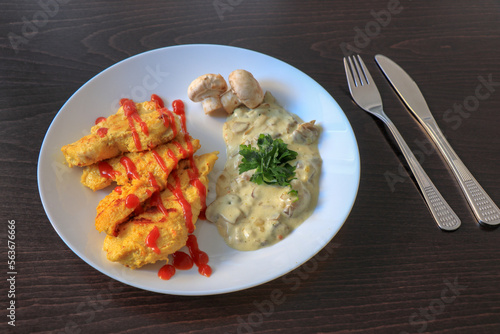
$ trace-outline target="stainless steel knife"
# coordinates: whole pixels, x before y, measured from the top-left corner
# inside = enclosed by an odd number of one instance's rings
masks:
[[[417,85],[403,69],[390,59],[382,55],[376,55],[375,59],[378,65],[394,89],[408,108],[422,125],[431,137],[449,165],[455,176],[475,216],[480,224],[492,225],[496,225],[500,224],[500,210],[491,199],[459,158],[446,139],[435,121],[421,92]]]

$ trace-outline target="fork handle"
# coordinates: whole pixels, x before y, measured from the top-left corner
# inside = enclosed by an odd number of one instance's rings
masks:
[[[393,135],[408,163],[420,188],[422,194],[434,219],[439,227],[444,230],[450,231],[458,229],[461,224],[461,221],[442,196],[428,176],[414,155],[397,129],[390,119],[386,117],[380,116],[379,117],[388,127]]]
[[[434,119],[427,119],[422,123],[441,152],[454,174],[475,216],[480,224],[492,225],[496,225],[500,224],[500,210],[472,175],[449,144]]]

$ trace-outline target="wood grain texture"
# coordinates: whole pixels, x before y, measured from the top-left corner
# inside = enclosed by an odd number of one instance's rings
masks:
[[[133,0],[111,1],[58,1],[18,1],[0,0],[0,190],[0,208],[2,215],[0,256],[6,264],[7,220],[16,220],[17,236],[16,328],[6,325],[7,283],[2,278],[2,332],[14,330],[20,333],[454,333],[500,333],[500,231],[478,227],[452,175],[417,122],[404,109],[376,67],[372,57],[379,52],[397,61],[417,82],[449,142],[493,200],[500,204],[500,69],[499,65],[500,4],[494,0],[391,1],[387,0],[287,1],[242,0],[186,1]],[[362,165],[358,197],[349,217],[326,251],[286,276],[248,290],[218,296],[188,297],[161,295],[126,286],[98,272],[75,255],[58,236],[45,215],[37,190],[37,157],[46,131],[61,105],[86,81],[120,60],[145,51],[166,46],[192,43],[211,43],[243,47],[268,54],[299,68],[321,84],[343,108],[356,134]],[[462,220],[462,227],[454,233],[438,231],[396,145],[381,123],[354,105],[348,93],[341,57],[353,50],[362,54],[380,88],[386,111],[414,151],[420,150],[423,167]],[[493,80],[491,95],[476,106],[470,105],[482,77]],[[28,32],[25,23],[38,17],[41,27]],[[44,22],[41,3],[54,5]],[[281,292],[280,303],[270,303],[274,292]],[[458,284],[456,299],[446,287]],[[12,47],[12,33],[24,38]],[[391,188],[387,175],[398,176]]]

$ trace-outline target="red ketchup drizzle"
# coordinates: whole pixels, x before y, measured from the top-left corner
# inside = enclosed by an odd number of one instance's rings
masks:
[[[120,100],[120,104],[122,105],[124,112],[125,116],[129,117],[130,116],[135,113],[137,113],[136,105],[135,104],[132,100],[124,98]]]
[[[141,129],[143,133],[147,136],[149,135],[149,131],[146,123],[141,119],[139,114],[138,113],[134,113],[131,117],[137,122],[140,124]]]
[[[189,234],[186,245],[191,255],[178,251],[172,254],[173,260],[173,265],[167,264],[162,267],[158,272],[158,276],[164,280],[168,280],[175,274],[176,268],[180,270],[186,270],[191,269],[194,263],[198,268],[198,272],[206,277],[210,277],[212,273],[212,269],[208,264],[209,258],[207,254],[199,249],[196,236]],[[178,149],[180,154],[185,157],[189,155],[189,159],[191,168],[188,172],[190,180],[190,184],[196,187],[199,193],[202,207],[199,217],[205,220],[206,200],[206,188],[203,183],[199,180],[199,171],[196,166],[193,157],[194,149],[187,132],[185,111],[183,102],[179,99],[172,102],[173,112],[181,118],[181,128],[185,135],[185,140],[187,144],[187,152],[178,141],[172,141]],[[182,208],[187,228],[189,233],[193,233],[194,229],[191,206],[184,196],[181,189],[180,180],[175,170],[172,174],[175,181],[175,188],[171,185],[167,183],[167,188],[174,194]],[[163,117],[165,127],[169,126],[168,119],[172,125],[174,137],[178,134],[175,124],[175,119],[172,113],[167,109],[163,107],[163,101],[157,95],[153,94],[150,100],[155,102],[157,108],[163,116],[167,114],[168,118]],[[156,191],[151,200],[152,204],[156,206],[166,215],[168,214],[161,201],[160,195]],[[166,172],[166,164],[160,155],[154,150],[152,150],[156,160],[162,169]],[[178,160],[172,150],[168,150],[167,155],[177,164]],[[150,179],[156,181],[150,172]]]
[[[149,172],[149,179],[150,185],[156,189],[157,190],[161,189],[160,188],[152,172]]]
[[[199,273],[204,276],[209,277],[211,276],[212,272],[212,268],[207,264],[203,265],[201,265],[198,269]]]
[[[190,184],[195,187],[197,188],[200,198],[201,208],[199,216],[200,219],[205,220],[206,220],[206,214],[205,216],[206,208],[206,188],[203,183],[199,180],[199,171],[196,166],[193,156],[190,156],[189,159],[191,168],[188,172],[190,179]]]
[[[132,118],[128,117],[128,119],[129,125],[131,129],[134,142],[137,149],[137,150],[141,150],[142,148],[142,147],[139,136],[135,128]]]
[[[191,155],[194,154],[194,150],[193,145],[190,139],[189,133],[186,133],[185,135],[185,139],[188,150]]]
[[[97,131],[97,136],[98,134],[101,138],[105,137],[108,131],[108,128],[106,128],[102,127],[104,128],[99,128]]]
[[[192,180],[197,179],[199,176],[199,172],[195,163],[193,156],[190,156],[188,159],[190,163],[191,168],[188,171],[188,173],[191,181]]]
[[[115,191],[119,194],[123,193],[122,192],[122,190],[121,186],[118,186],[114,188],[114,192]]]
[[[161,156],[156,150],[152,149],[151,151],[161,169],[166,173],[168,173],[169,172],[167,166],[165,162]]]
[[[157,95],[156,94],[152,94],[151,97],[151,102],[153,102],[157,105],[156,106],[157,109],[164,108],[164,103],[162,99]]]
[[[161,108],[156,110],[160,111],[159,112],[164,124],[165,128],[168,128],[170,126],[170,122],[169,118],[166,113],[167,108]]]
[[[138,197],[134,194],[130,194],[126,197],[125,202],[125,206],[130,209],[135,208],[140,204],[140,201]]]
[[[174,266],[170,265],[171,264],[167,264],[163,266],[162,266],[158,272],[158,277],[163,280],[168,280],[173,277],[176,271]]]
[[[178,149],[181,155],[182,154],[184,157],[188,155],[188,152],[184,149],[180,143],[174,140],[172,140],[171,143],[175,145]]]
[[[116,176],[121,174],[120,172],[113,169],[111,165],[107,162],[106,161],[102,161],[98,163],[98,166],[100,174],[102,177],[110,179],[114,179],[115,177]]]
[[[168,216],[168,210],[163,204],[160,193],[158,192],[154,192],[150,200],[150,202],[152,206],[156,206],[165,216]]]
[[[170,158],[175,162],[175,165],[177,165],[178,161],[177,157],[175,155],[172,150],[169,149],[167,152],[167,154],[169,157]]]
[[[187,240],[186,245],[192,258],[194,262],[198,268],[199,273],[207,277],[210,277],[212,270],[210,266],[208,265],[209,259],[208,255],[204,252],[200,250],[198,244],[197,239],[195,235],[189,235]]]
[[[160,251],[157,245],[157,239],[159,238],[160,234],[157,226],[154,226],[154,227],[150,232],[146,238],[145,242],[146,246],[150,247],[155,253],[159,254],[161,252]]]
[[[194,149],[188,133],[185,131],[185,139],[186,143],[189,153],[176,141],[172,141],[183,155],[186,156],[190,155],[189,159],[191,168],[188,172],[190,179],[190,184],[196,187],[198,191],[200,196],[200,200],[202,207],[200,211],[199,218],[205,221],[206,217],[205,213],[206,209],[206,188],[203,184],[199,179],[199,170],[198,170],[193,157]],[[182,103],[179,99],[173,102],[179,101]],[[182,111],[184,111],[183,106],[182,107]]]
[[[192,268],[193,266],[193,259],[187,254],[183,252],[179,251],[176,252],[172,254],[173,260],[173,265],[176,269],[183,270],[188,270]]]
[[[206,220],[206,214],[205,216],[206,208],[206,188],[202,182],[197,178],[190,181],[190,184],[196,187],[199,193],[200,197],[200,201],[202,206],[200,211],[199,218],[203,220]]]
[[[152,206],[156,206],[165,216],[168,216],[168,210],[163,204],[159,190],[160,188],[153,174],[150,171],[149,175],[149,179],[151,186],[158,190],[153,193],[153,194],[150,200],[150,202]]]
[[[148,137],[149,133],[146,123],[141,120],[139,113],[138,115],[137,109],[135,104],[132,100],[124,98],[120,100],[120,105],[122,105],[124,113],[128,120],[131,129],[134,142],[137,150],[141,150],[141,144],[139,136],[135,128],[134,120],[140,124],[143,133]]]
[[[129,158],[125,156],[124,156],[120,158],[120,162],[124,167],[126,170],[128,178],[130,179],[134,178],[135,179],[140,179],[140,177],[138,173],[135,165],[133,161]]]
[[[98,117],[95,121],[95,125],[96,125],[101,122],[106,120],[106,118],[104,117]]]
[[[181,101],[183,100],[174,100],[172,103],[173,110],[175,114],[179,115],[181,119],[181,125],[183,132],[187,134],[186,119],[186,117],[184,107],[184,103]]]
[[[173,114],[168,109],[164,108],[161,110],[167,115],[172,128],[173,133],[173,137],[176,137],[178,132],[175,121],[175,118]]]
[[[193,219],[192,215],[191,206],[189,202],[185,198],[183,195],[180,183],[180,179],[175,171],[171,174],[176,182],[176,187],[174,188],[171,184],[167,184],[168,189],[174,194],[182,208],[184,214],[185,222],[187,228],[189,233],[193,233],[194,231]]]

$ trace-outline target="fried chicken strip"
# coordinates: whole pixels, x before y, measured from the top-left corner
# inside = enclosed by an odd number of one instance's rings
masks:
[[[150,263],[154,263],[159,260],[168,260],[168,255],[174,253],[185,245],[190,231],[190,223],[193,227],[204,205],[205,194],[200,194],[200,189],[196,185],[195,179],[198,179],[206,190],[208,183],[208,175],[217,160],[217,152],[193,157],[198,173],[198,178],[193,178],[194,171],[189,160],[181,161],[177,170],[169,176],[167,188],[159,194],[160,201],[151,199],[145,206],[145,211],[119,226],[117,236],[107,235],[104,242],[103,249],[107,253],[107,257],[110,261],[117,262],[134,269]],[[154,235],[156,228],[157,239]]]
[[[179,160],[185,159],[191,156],[200,148],[200,144],[199,140],[188,137],[183,133],[179,133],[173,140],[168,143],[160,145],[150,151],[125,153],[123,156],[105,160],[106,165],[105,167],[112,171],[111,175],[105,172],[101,173],[100,168],[103,168],[103,162],[93,164],[84,168],[81,179],[81,183],[95,191],[107,187],[115,181],[118,185],[124,185],[129,183],[131,178],[149,178],[151,172],[159,184],[162,183],[161,185],[164,190],[164,185],[171,170],[175,168]]]
[[[173,139],[181,127],[180,117],[163,108],[157,109],[156,104],[151,101],[136,103],[131,102],[120,107],[116,114],[110,116],[91,128],[92,133],[71,144],[66,145],[61,148],[69,167],[78,166],[87,166],[106,159],[112,158],[126,152],[137,152],[149,149]]]

